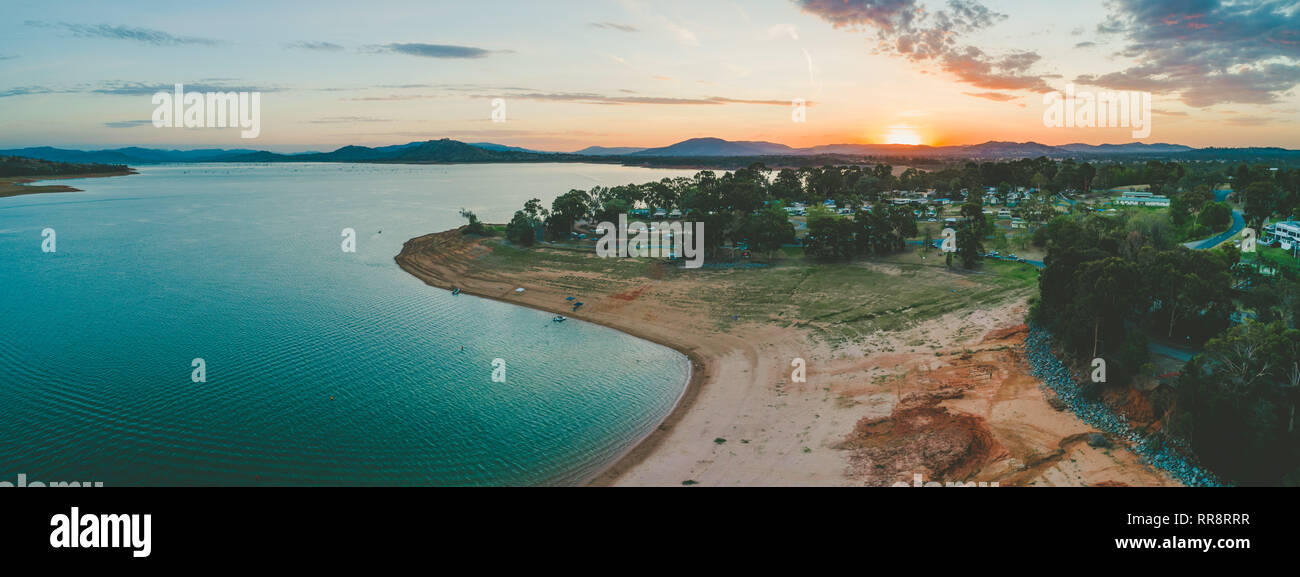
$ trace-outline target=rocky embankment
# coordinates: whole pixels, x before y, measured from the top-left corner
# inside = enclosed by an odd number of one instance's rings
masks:
[[[1047,330],[1032,325],[1025,341],[1026,356],[1034,376],[1041,380],[1071,411],[1087,424],[1129,443],[1130,449],[1152,465],[1165,471],[1188,486],[1220,486],[1224,484],[1211,472],[1193,463],[1187,451],[1160,434],[1149,434],[1132,427],[1126,418],[1118,414],[1099,399],[1090,398],[1084,394],[1077,378],[1051,350],[1051,336]]]

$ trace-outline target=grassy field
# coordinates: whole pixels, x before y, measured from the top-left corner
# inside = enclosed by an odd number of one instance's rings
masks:
[[[1300,274],[1300,261],[1292,256],[1292,251],[1286,251],[1276,247],[1272,247],[1258,246],[1258,257],[1261,262],[1266,261],[1272,266],[1288,271],[1293,274]],[[1253,260],[1248,256],[1244,256],[1242,260]]]
[[[736,324],[757,321],[807,326],[830,342],[856,341],[877,331],[897,331],[954,311],[972,310],[1031,294],[1037,282],[1037,270],[1028,264],[987,260],[979,270],[965,271],[958,266],[947,268],[941,255],[932,250],[924,260],[916,249],[885,257],[828,263],[804,259],[800,248],[782,250],[773,262],[728,268],[681,269],[649,259],[597,259],[590,243],[565,243],[522,249],[498,239],[486,243],[493,251],[478,262],[486,269],[519,273],[566,271],[548,283],[570,291],[581,300],[583,294],[609,294],[636,290],[652,279],[664,281],[654,292],[671,295],[681,306],[698,308],[705,320],[724,330]]]

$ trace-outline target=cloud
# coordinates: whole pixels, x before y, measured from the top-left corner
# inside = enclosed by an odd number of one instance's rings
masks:
[[[1083,41],[1075,44],[1074,47],[1080,49],[1089,48],[1097,46],[1097,43],[1093,41]]]
[[[1248,127],[1261,126],[1274,124],[1285,121],[1276,118],[1258,117],[1232,117],[1223,121],[1223,123],[1231,126]]]
[[[299,41],[301,42],[290,43],[285,45],[286,48],[295,49],[299,49],[317,51],[341,51],[344,47],[338,44],[327,42]]]
[[[782,24],[777,24],[770,27],[767,32],[768,38],[780,38],[787,37],[793,40],[799,40],[797,28],[791,24],[784,23]]]
[[[151,95],[159,92],[165,92],[172,93],[175,89],[175,83],[163,84],[117,81],[108,81],[86,91],[91,93],[107,95],[127,96]],[[281,89],[274,87],[264,87],[245,85],[231,85],[213,82],[209,80],[192,83],[182,83],[184,92],[276,92]]]
[[[793,0],[803,11],[820,17],[837,29],[876,32],[876,51],[904,58],[915,63],[933,63],[962,82],[987,90],[1024,90],[1036,92],[1051,91],[1044,76],[1032,73],[1030,68],[1042,58],[1034,51],[1014,51],[1000,56],[988,54],[983,49],[960,42],[964,35],[984,30],[1006,19],[1005,15],[993,11],[976,0],[948,0],[945,9],[931,10],[916,0]]]
[[[507,99],[542,101],[573,102],[577,103],[607,105],[706,105],[749,104],[783,106],[788,107],[792,105],[790,100],[772,100],[719,97],[690,98],[645,96],[611,96],[592,93],[544,93],[534,92],[508,95]]]
[[[475,59],[485,57],[495,52],[486,49],[468,46],[418,43],[390,43],[388,44],[368,47],[371,51],[380,52],[388,52],[421,57],[447,59]]]
[[[436,98],[436,96],[420,94],[410,94],[406,95],[392,94],[387,95],[369,96],[363,96],[344,99],[350,101],[402,101],[423,99],[432,98]]]
[[[34,86],[22,86],[5,89],[0,90],[0,98],[20,96],[61,93],[72,92],[68,90],[57,90],[43,86]]]
[[[990,100],[1000,102],[1004,102],[1016,99],[1018,97],[1014,95],[997,92],[964,92],[964,94],[971,96]]]
[[[133,41],[156,45],[215,45],[221,43],[214,39],[184,36],[176,36],[164,31],[152,29],[124,26],[117,26],[104,24],[94,25],[73,24],[64,22],[56,23],[29,20],[25,22],[29,26],[64,29],[79,37],[87,37],[116,39]]]
[[[122,121],[112,121],[103,123],[105,127],[114,128],[130,128],[142,126],[147,126],[152,124],[152,120],[126,120]]]
[[[392,120],[387,118],[359,116],[343,116],[339,117],[328,117],[306,121],[309,123],[314,124],[358,123],[387,122]]]
[[[1128,42],[1119,54],[1135,64],[1118,72],[1080,76],[1077,81],[1115,89],[1136,90],[1178,95],[1186,105],[1202,108],[1222,103],[1271,104],[1300,83],[1300,11],[1294,1],[1266,0],[1259,2],[1225,2],[1218,0],[1115,0],[1111,5],[1110,24],[1098,27],[1099,32],[1120,35]]]
[[[632,25],[611,22],[605,21],[607,22],[589,22],[588,26],[596,28],[615,30],[628,33],[639,32],[639,28]]]
[[[632,12],[657,22],[670,32],[678,44],[687,47],[700,47],[700,42],[693,31],[679,24],[675,21],[659,13],[646,4],[637,0],[623,0],[623,4]]]

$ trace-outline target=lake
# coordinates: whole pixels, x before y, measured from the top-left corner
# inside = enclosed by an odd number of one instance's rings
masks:
[[[298,164],[147,165],[133,176],[62,181],[85,191],[0,198],[0,320],[0,409],[0,481],[16,482],[18,473],[40,481],[99,481],[107,485],[527,485],[580,483],[627,451],[665,417],[681,394],[690,371],[688,358],[665,347],[580,321],[552,323],[550,314],[428,287],[399,269],[392,259],[409,238],[462,225],[459,208],[474,210],[486,222],[504,222],[531,197],[550,201],[567,190],[689,176],[691,171],[580,164],[446,165]],[[343,228],[357,231],[356,253],[341,250]],[[191,382],[192,360],[203,358],[207,382]],[[45,227],[56,231],[56,252],[41,252]],[[493,359],[506,361],[505,383],[492,381]]]

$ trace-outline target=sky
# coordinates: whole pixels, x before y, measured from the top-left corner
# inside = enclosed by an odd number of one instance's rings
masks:
[[[1017,0],[695,0],[328,2],[65,2],[6,0],[0,24],[0,148],[35,146],[106,148],[130,145],[186,149],[220,147],[282,151],[327,150],[350,144],[377,146],[440,138],[570,152],[590,145],[654,147],[697,137],[771,141],[797,146],[839,143],[974,144],[991,140],[1098,144],[1136,141],[1130,128],[1057,127],[1044,125],[1045,98],[1072,85],[1079,91],[1142,91],[1151,97],[1150,134],[1139,141],[1205,146],[1276,146],[1300,149],[1300,0],[1237,2],[1206,0],[1021,1]],[[235,128],[162,128],[152,125],[153,94],[179,83],[194,91],[260,91],[261,133],[247,140]],[[795,115],[795,100],[806,102],[802,117]]]

